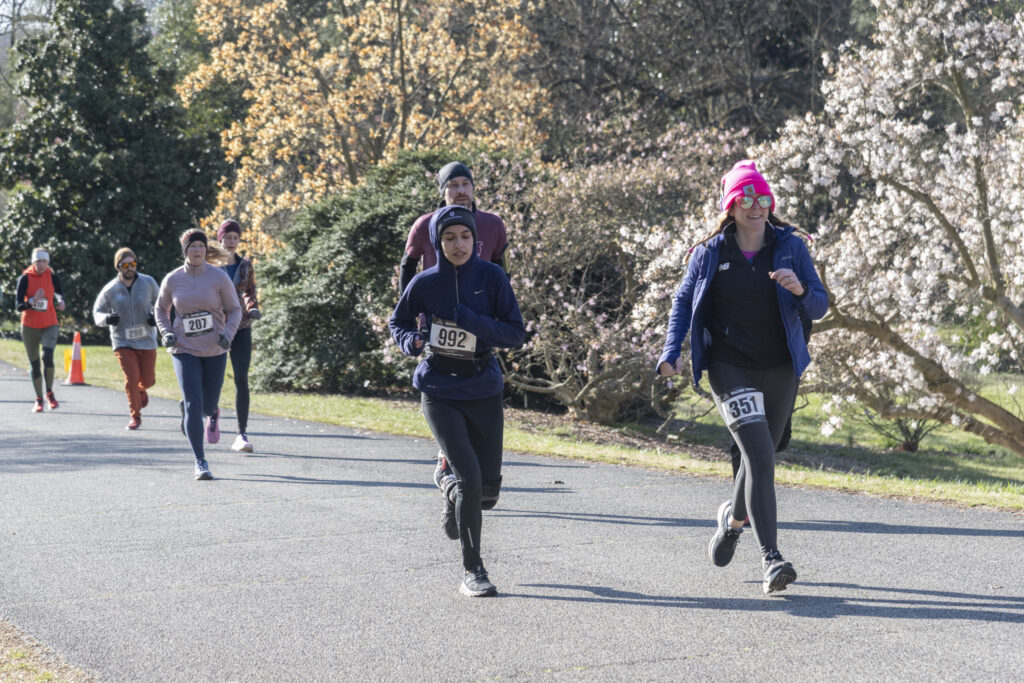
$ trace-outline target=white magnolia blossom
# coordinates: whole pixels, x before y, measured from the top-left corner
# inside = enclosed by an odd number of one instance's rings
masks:
[[[996,443],[1024,453],[1024,427],[1020,413],[1006,415],[974,394],[977,377],[1000,370],[1019,370],[1024,343],[1024,223],[1021,219],[1024,176],[1024,17],[980,11],[968,0],[950,0],[940,12],[933,1],[875,0],[878,30],[870,47],[847,46],[832,57],[832,76],[823,86],[825,114],[789,122],[777,141],[753,152],[773,186],[785,190],[792,217],[819,233],[812,252],[834,304],[824,328],[832,330],[814,338],[812,353],[816,361],[807,380],[837,392],[852,385],[863,398],[884,386],[899,408],[965,427]],[[830,421],[822,431],[836,429]]]

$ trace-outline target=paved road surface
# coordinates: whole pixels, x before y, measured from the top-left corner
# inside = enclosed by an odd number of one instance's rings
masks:
[[[229,451],[229,437],[209,450],[214,482],[194,482],[175,402],[153,399],[138,433],[125,432],[126,402],[121,393],[94,387],[58,387],[59,411],[30,414],[30,384],[23,371],[0,363],[0,616],[80,667],[108,681],[449,680],[806,680],[835,679],[1005,680],[1024,677],[1024,516],[787,488],[779,492],[781,549],[796,565],[801,579],[778,597],[763,597],[753,534],[744,534],[732,565],[716,570],[705,555],[716,508],[729,491],[725,481],[506,453],[504,491],[498,509],[484,515],[484,559],[501,596],[473,601],[458,594],[461,569],[457,547],[439,529],[440,496],[430,481],[433,443],[256,415],[250,433],[258,452],[247,458]]]

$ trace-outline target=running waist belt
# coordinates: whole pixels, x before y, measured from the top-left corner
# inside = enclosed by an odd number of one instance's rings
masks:
[[[488,365],[493,353],[489,350],[471,359],[463,359],[437,354],[433,354],[427,357],[427,361],[431,368],[439,372],[465,377],[474,377],[479,375]]]

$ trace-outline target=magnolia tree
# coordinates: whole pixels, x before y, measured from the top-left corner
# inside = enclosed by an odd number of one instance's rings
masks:
[[[573,417],[609,423],[620,419],[632,408],[649,409],[652,400],[657,404],[666,385],[655,381],[654,365],[661,349],[667,315],[650,318],[637,314],[651,285],[662,286],[644,277],[650,263],[679,240],[689,208],[710,196],[729,152],[731,136],[679,126],[644,147],[632,149],[608,163],[572,170],[550,170],[548,174],[523,178],[530,186],[528,215],[510,240],[513,281],[528,332],[527,344],[507,355],[506,383],[520,390],[545,395],[566,406]]]
[[[877,28],[871,47],[841,49],[822,90],[827,102],[823,116],[789,122],[778,140],[758,153],[777,191],[800,221],[817,226],[821,233],[813,253],[833,305],[813,342],[816,366],[808,379],[833,395],[833,407],[855,398],[879,408],[881,417],[946,422],[1024,455],[1024,422],[1019,404],[982,396],[982,380],[996,370],[1020,369],[1024,342],[1024,222],[1020,221],[1024,151],[1024,15],[997,3],[876,0]],[[824,427],[826,432],[839,425],[839,412]],[[885,406],[874,401],[883,394],[892,397]]]

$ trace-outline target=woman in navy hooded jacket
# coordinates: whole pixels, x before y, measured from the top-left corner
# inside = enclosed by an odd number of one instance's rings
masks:
[[[792,564],[784,560],[778,549],[774,465],[776,451],[795,402],[799,377],[810,362],[801,319],[818,320],[827,312],[828,299],[802,239],[772,213],[776,203],[768,184],[751,161],[739,161],[723,179],[722,211],[716,227],[691,250],[692,258],[675,297],[658,370],[664,377],[683,372],[681,346],[689,330],[693,376],[695,385],[707,370],[714,401],[740,450],[742,461],[734,483],[733,497],[719,506],[716,532],[709,544],[709,555],[717,567],[730,563],[747,515],[761,550],[764,593],[782,590],[797,577]]]
[[[456,205],[438,209],[430,219],[429,235],[438,257],[436,265],[416,275],[405,289],[390,320],[392,335],[403,352],[411,356],[427,353],[415,370],[413,384],[421,392],[423,413],[441,449],[446,453],[454,473],[442,486],[446,501],[441,523],[450,539],[460,539],[465,573],[459,592],[474,597],[496,594],[480,559],[482,512],[495,506],[500,490],[503,435],[503,377],[492,347],[513,348],[524,341],[525,327],[508,277],[500,267],[478,258],[475,220],[471,212]],[[427,329],[419,330],[418,315],[425,314]]]

